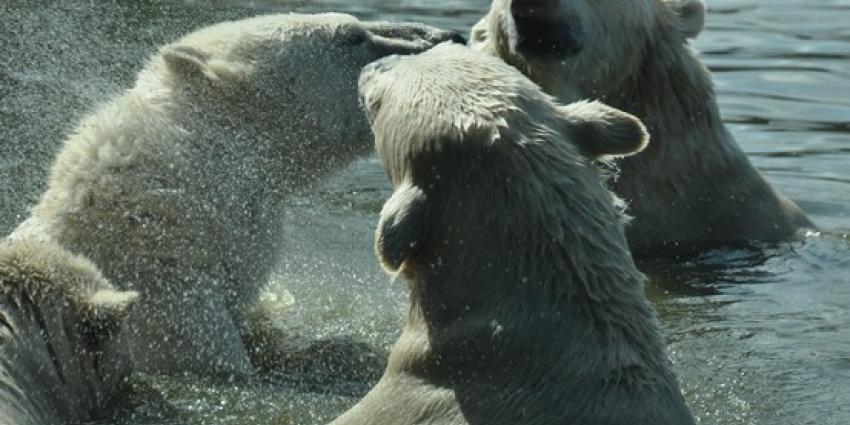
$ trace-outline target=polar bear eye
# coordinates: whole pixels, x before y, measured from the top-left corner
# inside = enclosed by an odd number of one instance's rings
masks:
[[[487,39],[487,32],[486,28],[477,28],[479,29],[474,29],[472,32],[472,40],[475,42],[482,43],[486,41]]]

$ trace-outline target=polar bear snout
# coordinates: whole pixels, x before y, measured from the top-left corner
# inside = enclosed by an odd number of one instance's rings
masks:
[[[365,66],[361,71],[358,83],[358,99],[360,107],[366,114],[371,124],[381,104],[379,90],[378,77],[391,69],[405,56],[423,52],[441,44],[466,44],[466,39],[457,32],[439,29],[419,24],[400,24],[384,22],[373,22],[364,24],[369,33],[369,37],[374,46],[378,51],[378,59]]]
[[[387,38],[400,39],[411,41],[421,40],[433,45],[447,41],[451,41],[456,43],[465,44],[467,40],[459,33],[454,31],[441,29],[421,24],[411,23],[368,22],[365,25],[368,31],[378,36]]]
[[[556,9],[559,5],[559,0],[530,0],[522,1],[516,0],[512,2],[510,11],[514,21],[516,38],[514,47],[517,53],[530,58],[565,58],[576,54],[581,51],[583,44],[582,26],[579,19],[565,19]]]
[[[466,43],[465,37],[454,31],[444,30],[424,25],[408,23],[403,24],[384,22],[365,23],[366,28],[369,32],[376,47],[381,50],[382,56],[396,54],[411,54],[420,53],[442,42]]]

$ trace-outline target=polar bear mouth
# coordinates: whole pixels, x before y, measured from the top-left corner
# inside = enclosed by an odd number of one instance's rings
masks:
[[[450,42],[462,44],[466,44],[466,38],[454,31],[443,30],[428,26],[411,23],[372,22],[365,24],[372,37],[375,45],[383,48],[385,55],[398,54],[414,54],[423,52],[443,42]]]
[[[466,44],[466,38],[458,32],[445,30],[413,23],[372,22],[366,24],[367,29],[375,35],[389,39],[402,40],[412,42],[419,42],[423,41],[431,45],[435,45],[445,41],[449,41],[460,44]]]

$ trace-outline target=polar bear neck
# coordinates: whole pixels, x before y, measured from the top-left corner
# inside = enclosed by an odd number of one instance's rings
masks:
[[[486,157],[456,173],[451,166],[434,171],[440,178],[421,185],[434,187],[426,238],[410,266],[411,306],[405,330],[391,355],[388,373],[417,375],[434,385],[461,388],[480,386],[496,388],[493,398],[528,389],[541,380],[557,382],[561,391],[580,390],[580,385],[601,380],[623,385],[648,386],[647,376],[666,376],[663,386],[677,387],[669,370],[653,313],[643,294],[642,275],[636,270],[626,247],[619,218],[597,176],[571,146],[567,153],[525,147]]]
[[[606,103],[638,116],[645,124],[651,136],[651,142],[644,152],[622,161],[625,169],[631,163],[651,164],[668,158],[681,160],[683,155],[694,156],[693,145],[686,143],[687,138],[697,139],[695,145],[700,147],[700,153],[717,155],[715,151],[733,151],[738,156],[744,156],[724,131],[709,72],[689,48],[670,40],[657,40],[643,49],[644,60],[632,72],[632,78],[602,97]]]
[[[638,116],[647,127],[651,141],[644,152],[618,161],[623,171],[614,184],[614,190],[630,204],[630,214],[639,218],[627,230],[632,251],[639,253],[650,249],[679,251],[694,248],[690,244],[756,239],[767,240],[787,238],[798,227],[808,222],[795,206],[791,205],[767,183],[752,165],[723,124],[708,71],[691,50],[670,40],[661,40],[644,50],[647,56],[630,81],[603,98],[608,104]]]
[[[164,79],[157,73],[140,79],[133,91],[137,95],[156,96],[171,105],[169,113],[175,123],[190,133],[188,140],[192,145],[212,155],[218,172],[242,172],[247,168],[259,173],[258,180],[265,183],[261,186],[285,190],[312,187],[328,174],[342,168],[371,149],[371,144],[324,140],[319,129],[328,125],[319,114],[311,109],[315,107],[311,99],[300,97],[298,92],[288,91],[285,99],[277,99],[250,85],[218,90],[191,90],[172,80]],[[371,134],[343,134],[357,140],[371,139]],[[218,164],[222,159],[233,162],[230,166],[222,167]],[[145,83],[148,78],[159,79],[159,83]],[[151,86],[159,86],[158,91],[146,89]],[[242,180],[239,174],[235,179]]]

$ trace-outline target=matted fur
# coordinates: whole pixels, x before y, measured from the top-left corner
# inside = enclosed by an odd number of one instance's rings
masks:
[[[630,204],[630,210],[635,219],[627,229],[630,246],[635,253],[683,252],[709,245],[745,243],[752,240],[779,241],[793,238],[800,228],[814,227],[798,207],[769,184],[752,165],[721,121],[709,73],[688,45],[688,41],[703,29],[705,12],[702,0],[573,0],[495,0],[488,14],[472,29],[471,46],[501,58],[519,69],[563,103],[582,98],[600,99],[610,105],[636,115],[646,124],[654,141],[644,154],[619,161],[622,173],[613,185],[614,190]],[[568,39],[560,50],[528,51],[520,40],[540,37],[553,45],[559,37]]]
[[[130,360],[115,337],[129,306],[138,296],[136,292],[116,291],[89,261],[71,254],[54,243],[23,240],[0,242],[0,419],[4,425],[36,425],[85,422],[95,419],[107,412],[111,401],[128,389],[127,379],[130,373]]]
[[[363,65],[388,54],[419,52],[455,34],[421,25],[361,22],[351,16],[339,14],[304,15],[287,13],[221,23],[194,32],[157,52],[140,73],[134,87],[85,118],[65,144],[52,167],[47,190],[29,218],[14,231],[13,238],[49,239],[92,259],[114,283],[140,291],[147,301],[130,316],[130,348],[140,371],[236,375],[254,373],[240,335],[247,333],[246,315],[278,259],[283,199],[292,191],[303,190],[370,149],[369,126],[357,105],[356,80]]]
[[[599,154],[627,155],[645,146],[645,133],[636,118],[594,102],[560,107],[519,72],[495,58],[457,46],[442,45],[414,57],[385,59],[364,69],[360,82],[361,99],[372,119],[379,156],[396,190],[384,206],[376,234],[376,251],[387,271],[403,275],[410,289],[410,308],[403,332],[393,349],[383,378],[362,401],[335,421],[333,425],[474,424],[478,425],[563,424],[680,425],[693,423],[668,360],[654,313],[643,293],[643,276],[635,267],[627,247],[620,217],[592,164]]]

